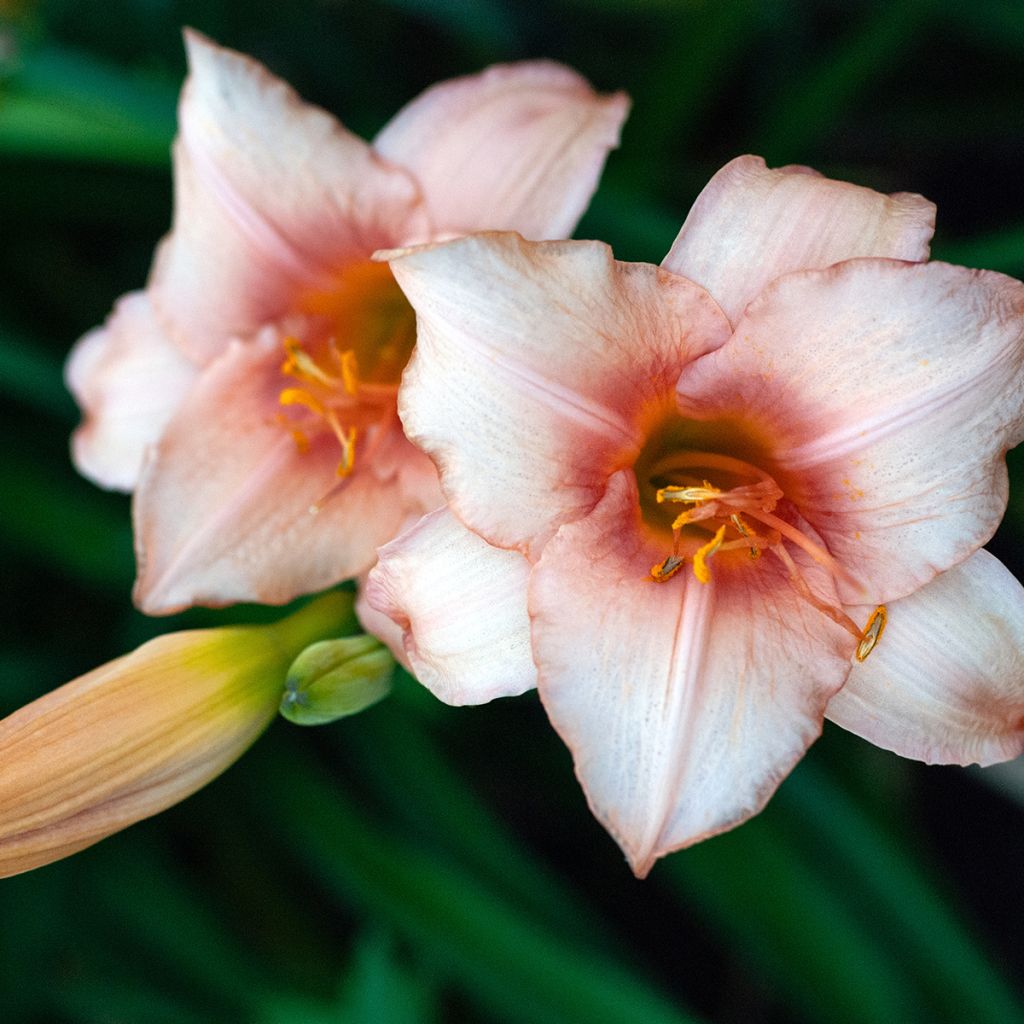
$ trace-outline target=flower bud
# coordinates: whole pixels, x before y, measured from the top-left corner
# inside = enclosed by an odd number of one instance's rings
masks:
[[[210,781],[241,755],[273,719],[288,664],[310,642],[352,626],[351,594],[330,593],[277,624],[195,630],[164,635],[28,704],[0,722],[0,876],[16,874],[69,855],[127,826],[177,803]]]
[[[313,643],[296,658],[288,672],[285,693],[280,703],[280,714],[294,723],[302,725],[324,724],[359,712],[376,703],[390,692],[395,663],[389,651],[371,636],[357,635]]]

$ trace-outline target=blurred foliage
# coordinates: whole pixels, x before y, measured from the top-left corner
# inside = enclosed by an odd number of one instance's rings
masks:
[[[563,750],[533,697],[475,709],[446,709],[402,676],[391,700],[358,717],[310,733],[281,722],[236,769],[184,805],[60,864],[0,884],[0,1016],[6,1024],[223,1024],[415,1024],[430,1022],[870,1024],[1021,1021],[1023,812],[968,773],[909,765],[831,728],[761,816],[738,830],[671,857],[640,884],[587,811]],[[74,475],[66,451],[76,412],[61,383],[61,364],[72,341],[103,319],[118,294],[143,285],[153,247],[170,222],[169,146],[184,63],[179,32],[186,23],[258,58],[365,136],[429,83],[497,61],[545,55],[574,65],[601,88],[629,90],[635,110],[580,234],[609,240],[620,257],[658,262],[707,176],[732,156],[749,150],[889,191],[918,190],[939,204],[938,257],[1024,275],[1024,7],[1010,0],[947,4],[934,0],[560,0],[544,5],[482,0],[203,0],[0,0],[0,394],[5,442],[0,460],[0,714],[168,627],[129,610],[132,558],[128,499],[100,492]],[[1024,463],[1013,456],[1011,512],[991,546],[1020,575]],[[247,608],[182,616],[183,622],[238,621],[262,614]]]

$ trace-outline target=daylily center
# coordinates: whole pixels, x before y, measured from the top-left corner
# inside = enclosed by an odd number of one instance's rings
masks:
[[[886,622],[885,606],[878,607],[862,630],[840,607],[823,600],[810,588],[790,550],[797,547],[839,581],[847,575],[819,539],[775,511],[785,493],[773,477],[755,463],[726,453],[660,445],[642,454],[636,465],[642,517],[655,534],[664,537],[668,551],[663,560],[651,567],[649,575],[654,582],[665,583],[677,576],[689,564],[696,579],[703,584],[711,582],[711,560],[726,557],[746,560],[755,572],[763,555],[768,554],[781,560],[798,595],[857,639],[856,658],[862,662],[878,643]]]
[[[311,338],[284,337],[281,373],[290,380],[279,394],[280,405],[298,410],[299,417],[282,417],[282,424],[289,430],[300,452],[308,451],[311,433],[328,429],[336,438],[342,451],[336,474],[343,478],[349,476],[355,467],[357,435],[367,407],[392,406],[402,373],[415,345],[415,314],[399,288],[387,264],[366,260],[352,264],[339,273],[331,287],[303,295],[298,310],[318,326]]]

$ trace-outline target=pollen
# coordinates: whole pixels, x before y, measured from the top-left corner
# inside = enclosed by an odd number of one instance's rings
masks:
[[[861,640],[856,649],[855,655],[858,662],[863,662],[874,649],[878,643],[884,631],[887,621],[887,615],[886,606],[880,605],[872,613],[863,631]]]
[[[717,488],[705,481],[703,486],[684,487],[672,485],[657,489],[655,497],[658,503],[670,502],[691,503],[697,503],[711,500],[719,496],[722,492]]]
[[[726,526],[722,525],[717,531],[712,539],[697,550],[693,559],[693,569],[695,577],[703,584],[707,584],[711,578],[710,570],[707,564],[707,559],[713,555],[721,546],[724,539]]]
[[[650,570],[650,577],[654,582],[663,583],[670,579],[680,571],[684,563],[684,559],[676,555],[669,555],[661,562],[653,566]]]
[[[277,398],[282,407],[299,407],[316,419],[295,422],[282,417],[283,424],[291,435],[300,454],[306,454],[311,448],[310,429],[319,425],[319,433],[327,426],[336,438],[343,454],[336,471],[338,478],[347,478],[354,470],[357,432],[355,425],[344,427],[339,420],[339,408],[351,407],[359,386],[357,359],[353,350],[340,351],[333,337],[327,340],[326,347],[337,367],[338,374],[329,372],[307,352],[299,340],[290,336],[282,340],[286,355],[281,367],[281,373],[296,379],[305,386],[283,388]]]

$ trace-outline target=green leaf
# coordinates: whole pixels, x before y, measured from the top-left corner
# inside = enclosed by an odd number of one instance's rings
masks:
[[[1017,275],[1024,275],[1024,225],[1016,225],[998,231],[962,241],[943,241],[933,247],[933,257],[952,263],[982,269],[989,269]]]
[[[803,161],[821,139],[828,137],[848,106],[852,104],[862,90],[873,85],[899,60],[900,54],[919,44],[919,27],[935,6],[937,0],[901,0],[901,2],[867,5],[864,22],[818,60],[816,66],[802,70],[769,112],[757,136],[755,150],[763,154],[770,165]]]
[[[781,797],[782,809],[792,812],[797,827],[820,840],[822,861],[857,892],[856,900],[871,907],[877,930],[931,1002],[932,1010],[924,1015],[927,1020],[970,1021],[974,1024],[999,1024],[1012,1020],[1024,1020],[1024,1006],[984,955],[956,911],[948,893],[934,884],[918,858],[908,855],[909,844],[882,830],[822,771],[809,762],[789,780]]]
[[[337,1019],[348,1024],[422,1024],[436,1017],[430,1007],[431,991],[406,968],[399,963],[394,941],[388,934],[378,930],[363,935],[357,943],[342,994]]]
[[[167,165],[175,124],[176,87],[107,65],[91,55],[50,45],[27,53],[23,65],[0,90],[0,153],[77,160],[152,165]]]
[[[701,909],[735,949],[741,950],[809,1019],[838,1024],[878,1024],[882,1021],[915,1022],[914,994],[872,932],[856,919],[841,899],[842,878],[803,856],[770,804],[767,811],[733,831],[671,856],[662,868],[691,902]]]
[[[30,405],[38,410],[70,424],[77,420],[75,405],[63,383],[61,362],[44,352],[41,347],[0,326],[0,392],[12,400]]]
[[[287,844],[283,854],[289,870],[304,869],[343,906],[353,900],[385,919],[427,960],[457,983],[478,1006],[507,1022],[538,1024],[629,1024],[681,1024],[694,1018],[673,1008],[666,1000],[616,962],[580,945],[569,945],[458,867],[424,855],[408,842],[400,843],[371,827],[353,804],[296,751],[283,760],[263,759],[260,772],[247,772],[271,838]],[[354,719],[348,726],[355,729],[363,719]]]
[[[400,685],[393,700],[362,720],[358,729],[334,731],[338,744],[355,757],[363,775],[384,799],[392,819],[415,831],[429,835],[443,858],[457,858],[480,878],[537,919],[568,938],[587,933],[594,944],[612,948],[614,943],[591,908],[550,870],[528,854],[513,832],[502,824],[443,753],[418,714],[411,713],[398,699],[403,689]],[[405,687],[423,690],[418,683],[406,676]]]
[[[47,472],[43,464],[27,456],[8,451],[0,465],[0,543],[21,554],[29,554],[89,585],[126,594],[130,588],[134,570],[131,531],[126,501],[99,492],[90,484],[71,475],[71,469]]]

